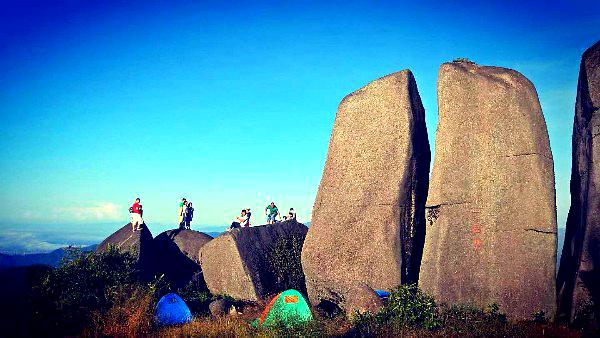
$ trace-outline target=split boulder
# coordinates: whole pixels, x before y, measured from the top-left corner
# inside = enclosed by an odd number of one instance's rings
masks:
[[[292,288],[304,290],[304,278],[300,261],[300,253],[307,230],[306,226],[293,220],[269,225],[234,229],[219,236],[209,242],[200,249],[200,261],[205,281],[211,293],[228,295],[238,300],[249,301],[263,301],[270,295]]]
[[[598,42],[584,53],[581,61],[575,111],[575,117],[572,147],[571,205],[567,221],[565,239],[557,281],[559,319],[570,323],[577,327],[597,330],[600,326],[600,160],[600,95],[600,42]]]
[[[430,155],[424,111],[414,77],[408,69],[378,79],[345,97],[340,103],[334,124],[323,174],[313,209],[312,220],[302,252],[302,263],[305,274],[309,299],[314,305],[325,306],[332,303],[344,309],[349,291],[355,283],[361,283],[372,289],[391,289],[402,283],[417,282],[424,238],[425,222],[424,208],[427,195]]]
[[[531,318],[532,314],[542,310],[549,317],[555,316],[556,212],[553,162],[546,125],[534,86],[529,80],[516,71],[504,68],[480,66],[470,62],[453,62],[442,65],[439,72],[438,87],[439,118],[435,146],[435,157],[426,209],[427,230],[419,283],[422,289],[435,297],[436,301],[454,304],[461,303],[482,307],[495,303],[500,306],[500,310],[513,318]]]

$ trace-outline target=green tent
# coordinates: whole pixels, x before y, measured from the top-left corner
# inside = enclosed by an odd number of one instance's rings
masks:
[[[282,324],[287,327],[305,323],[312,320],[313,318],[311,311],[305,299],[301,293],[293,289],[289,289],[275,296],[266,307],[260,318],[256,319],[253,323],[254,326],[273,326],[278,324]]]

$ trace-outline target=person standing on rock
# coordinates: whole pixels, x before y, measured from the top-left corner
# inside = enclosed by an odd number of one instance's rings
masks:
[[[178,211],[178,220],[179,228],[182,229],[184,228],[184,223],[185,219],[184,217],[186,205],[187,202],[185,198],[182,198],[182,200],[180,203]]]
[[[278,208],[277,207],[274,202],[271,202],[265,209],[265,213],[267,216],[267,224],[273,224],[276,222],[276,218],[279,214]]]
[[[248,227],[252,226],[251,225],[250,223],[251,213],[251,209],[249,208],[246,209],[247,222],[245,226]]]
[[[142,206],[140,203],[140,198],[136,198],[135,202],[132,205],[130,209],[131,213],[130,212],[131,219],[132,231],[134,232],[138,230],[141,230],[141,225],[143,224],[142,213],[143,213]]]
[[[194,209],[192,205],[192,203],[191,201],[187,203],[187,205],[185,215],[185,228],[189,230],[190,228],[190,224],[193,218],[193,215]]]

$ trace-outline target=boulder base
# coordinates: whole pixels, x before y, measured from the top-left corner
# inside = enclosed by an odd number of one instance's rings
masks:
[[[374,290],[369,287],[365,284],[358,283],[349,290],[346,303],[346,314],[348,318],[351,318],[357,314],[363,314],[367,313],[374,314],[378,313],[384,305],[382,299],[376,294]]]

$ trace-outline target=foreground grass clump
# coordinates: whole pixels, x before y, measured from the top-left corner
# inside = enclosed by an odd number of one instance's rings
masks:
[[[434,330],[439,328],[443,325],[439,312],[438,306],[432,297],[424,293],[414,284],[402,285],[392,291],[383,309],[378,314],[356,314],[353,319],[354,329],[357,335],[364,336],[368,336],[383,333],[387,333],[391,330],[395,332],[401,332],[406,328],[412,328],[430,330]]]

